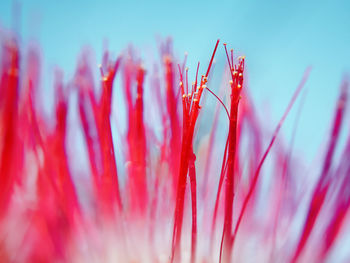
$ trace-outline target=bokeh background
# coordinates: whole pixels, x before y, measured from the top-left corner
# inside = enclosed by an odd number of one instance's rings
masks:
[[[190,71],[194,72],[198,60],[206,64],[212,51],[213,46],[217,38],[227,43],[237,51],[247,57],[247,85],[262,119],[271,130],[275,127],[300,80],[306,67],[311,65],[313,69],[306,87],[305,97],[294,145],[303,156],[311,162],[319,155],[326,142],[341,81],[345,73],[350,71],[350,0],[309,1],[300,0],[290,1],[233,1],[189,1],[185,0],[169,1],[130,1],[53,0],[26,0],[20,1],[0,0],[0,24],[1,30],[12,29],[21,35],[21,44],[25,45],[34,40],[39,43],[42,51],[42,63],[43,71],[41,83],[45,88],[52,85],[53,74],[56,64],[64,70],[67,78],[73,76],[77,58],[82,48],[87,45],[96,51],[96,61],[100,60],[105,41],[108,41],[110,50],[117,54],[131,43],[137,48],[141,57],[146,59],[157,52],[158,39],[169,36],[173,37],[175,54],[181,57],[187,51]],[[291,136],[296,115],[296,106],[283,127],[283,132],[288,140]],[[226,63],[222,46],[217,57],[217,64]]]

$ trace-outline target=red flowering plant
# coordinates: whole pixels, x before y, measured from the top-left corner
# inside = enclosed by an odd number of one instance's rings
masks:
[[[31,48],[25,56],[15,37],[2,35],[0,100],[0,262],[240,262],[323,262],[329,260],[342,262],[336,254],[342,248],[337,244],[345,237],[350,200],[350,136],[341,155],[335,157],[335,151],[345,118],[348,83],[344,80],[336,108],[332,129],[318,181],[312,189],[308,187],[300,188],[297,183],[308,174],[301,173],[300,162],[292,157],[290,148],[281,143],[273,147],[283,123],[305,84],[310,73],[308,68],[269,140],[265,139],[264,130],[245,84],[245,59],[224,48],[228,64],[223,92],[215,93],[219,86],[211,80],[214,57],[220,49],[217,41],[205,72],[199,76],[201,69],[198,62],[194,82],[189,84],[187,62],[177,63],[168,42],[161,49],[162,62],[158,66],[163,73],[148,71],[132,52],[126,52],[114,59],[106,50],[100,66],[100,84],[95,88],[92,69],[85,54],[80,59],[73,79],[65,84],[62,72],[58,71],[55,77],[53,114],[43,112],[39,86],[40,62],[38,52]],[[218,101],[212,123],[198,121],[206,104],[205,95]],[[85,156],[88,164],[83,175],[78,172],[73,161],[78,156]],[[115,88],[123,91],[124,104],[112,107]],[[125,131],[117,128],[123,109],[114,114],[114,108],[125,108],[126,118]],[[80,137],[84,146],[78,147],[69,132],[72,128]],[[262,192],[263,176],[269,177],[269,192]],[[208,139],[204,139],[201,129],[210,125]],[[267,172],[261,170],[268,156],[271,160]],[[157,115],[154,120],[148,116],[148,108]],[[220,111],[225,115],[224,123],[219,121]],[[69,116],[74,113],[76,117],[72,123]],[[153,96],[144,95],[148,89]],[[224,105],[226,93],[228,106]],[[220,136],[226,130],[228,136]]]

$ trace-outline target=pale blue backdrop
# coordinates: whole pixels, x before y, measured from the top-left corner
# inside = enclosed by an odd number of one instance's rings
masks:
[[[14,23],[13,2],[9,0],[0,0],[0,22],[2,28],[14,28],[20,32],[24,43],[33,38],[38,40],[42,48],[44,60],[43,65],[45,69],[42,83],[48,83],[54,64],[64,68],[68,76],[72,76],[81,47],[87,44],[97,51],[97,58],[102,50],[104,40],[108,39],[110,49],[117,53],[131,43],[144,49],[143,57],[147,57],[147,50],[157,47],[156,36],[172,36],[177,54],[189,53],[189,64],[192,69],[197,60],[206,62],[215,42],[218,37],[228,43],[240,53],[246,55],[250,91],[262,116],[270,116],[265,120],[271,127],[276,124],[307,66],[313,66],[313,70],[306,87],[307,92],[296,139],[296,146],[311,162],[325,143],[339,87],[343,74],[350,71],[350,1],[344,0],[312,1],[297,0],[293,1],[188,1],[184,0],[170,1],[132,1],[46,0],[21,0],[20,22]],[[290,137],[296,111],[294,108],[283,129],[284,134]],[[218,59],[224,59],[222,49]]]

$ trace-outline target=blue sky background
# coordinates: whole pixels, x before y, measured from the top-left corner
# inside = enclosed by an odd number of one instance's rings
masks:
[[[335,104],[343,74],[350,71],[350,0],[309,1],[300,0],[290,1],[166,1],[132,1],[46,0],[22,0],[19,28],[24,44],[33,38],[39,42],[43,52],[43,84],[51,83],[54,65],[58,65],[64,69],[67,77],[72,76],[81,47],[89,44],[96,52],[99,59],[103,45],[103,41],[107,39],[111,50],[119,54],[130,42],[141,50],[141,56],[146,59],[149,50],[157,51],[156,36],[173,36],[175,52],[181,57],[186,50],[189,54],[189,66],[194,72],[194,66],[199,59],[205,65],[217,38],[227,43],[241,54],[246,54],[249,88],[261,116],[266,118],[266,124],[274,127],[282,114],[306,67],[310,65],[314,68],[306,86],[307,92],[296,139],[296,147],[305,153],[306,158],[311,160],[317,155],[321,145],[325,144]],[[9,0],[0,0],[0,24],[2,28],[13,28],[13,2]],[[296,107],[287,120],[282,132],[290,137],[294,121]],[[224,61],[224,54],[221,46],[217,61]]]

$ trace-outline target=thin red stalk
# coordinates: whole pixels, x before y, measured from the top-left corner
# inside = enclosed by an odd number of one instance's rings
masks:
[[[217,99],[224,108],[226,112],[228,118],[230,119],[230,116],[228,111],[225,105],[221,99],[212,91],[207,87],[205,88]]]
[[[143,100],[143,86],[145,70],[140,66],[138,65],[136,79],[136,98],[133,106],[132,119],[129,119],[128,139],[129,143],[129,158],[130,164],[128,174],[128,182],[130,189],[130,208],[132,212],[136,212],[143,216],[146,211],[146,208],[148,200],[146,171],[146,154],[147,150],[146,135],[143,114],[144,109]]]
[[[192,101],[191,108],[184,112],[184,116],[187,115],[185,124],[183,128],[182,148],[181,153],[180,169],[179,174],[177,188],[176,204],[174,216],[174,223],[172,243],[171,262],[179,262],[181,259],[180,244],[181,246],[181,235],[183,219],[184,207],[184,201],[187,177],[188,167],[189,169],[190,154],[192,153],[192,144],[196,122],[199,112],[200,107],[199,103],[203,89],[203,87],[207,81],[207,75],[209,74],[210,70],[217,48],[219,41],[219,39],[215,46],[206,74],[206,76],[202,76],[200,87],[197,94],[192,94]]]
[[[230,52],[231,54],[231,63],[233,63],[233,49],[229,50],[232,52]],[[231,64],[231,67],[233,67],[233,64]]]
[[[187,124],[184,128],[183,137],[183,141],[181,153],[180,174],[178,181],[177,189],[176,208],[175,207],[174,224],[173,232],[172,249],[171,262],[176,261],[180,261],[180,245],[182,225],[183,218],[184,202],[184,197],[186,185],[188,162],[188,145],[184,143],[184,141],[189,142],[188,136],[188,132],[186,128]]]
[[[198,74],[200,63],[201,62],[198,62],[196,72],[195,81],[194,88],[194,92],[197,91],[197,86]]]
[[[349,193],[350,177],[350,165],[346,171],[346,179],[342,182],[342,185],[338,192],[336,199],[335,208],[331,216],[331,220],[327,225],[324,237],[325,237],[322,241],[322,246],[320,250],[320,260],[325,260],[329,252],[341,231],[340,231],[343,225],[349,210],[350,206],[350,197]],[[347,155],[347,159],[349,159],[349,155]]]
[[[232,60],[230,64],[230,62],[227,51],[226,45],[224,45],[232,78],[231,83],[231,104],[229,124],[228,143],[227,166],[225,192],[225,209],[224,224],[222,238],[222,244],[220,248],[220,263],[221,261],[221,253],[223,256],[223,260],[227,263],[231,261],[232,253],[232,246],[233,240],[231,235],[232,229],[233,206],[235,177],[234,175],[235,169],[236,150],[237,144],[237,123],[238,107],[240,98],[240,94],[243,83],[244,59],[240,60],[238,65],[235,69],[234,73],[232,73],[233,68],[231,66]]]
[[[234,245],[234,242],[238,232],[239,227],[243,218],[245,211],[255,189],[260,173],[263,164],[264,164],[265,160],[273,145],[282,126],[287,116],[295,102],[300,92],[304,86],[309,76],[311,68],[307,68],[301,81],[299,85],[293,95],[285,111],[274,132],[271,140],[259,164],[252,181],[248,192],[243,202],[243,204],[240,212],[238,218],[238,220],[234,229],[233,235],[232,237],[233,241],[232,246]]]
[[[187,115],[188,110],[187,107],[189,107],[189,103],[188,101],[189,99],[186,93],[185,92],[184,88],[183,77],[182,73],[180,69],[180,65],[177,66],[179,66],[180,82],[180,89],[182,97],[182,100],[183,112],[187,114],[184,114],[183,115],[183,127],[187,126],[186,125],[187,120],[188,116]]]
[[[188,89],[189,91],[188,86],[188,68],[185,69],[186,77],[186,92],[188,95]]]
[[[110,206],[110,207],[106,209],[113,210],[114,202],[120,210],[122,205],[119,187],[117,170],[112,135],[110,120],[112,94],[113,82],[120,63],[120,58],[118,58],[112,67],[108,68],[108,72],[107,76],[104,76],[102,80],[102,94],[95,112],[97,128],[100,145],[103,168],[103,173],[101,179],[101,186],[103,190],[102,194],[104,197],[106,204]]]
[[[169,143],[170,149],[169,157],[170,156],[172,157],[169,159],[172,182],[174,199],[176,194],[176,188],[177,176],[179,172],[179,166],[181,146],[181,136],[180,129],[181,131],[181,126],[178,115],[177,106],[177,98],[175,93],[174,88],[175,73],[173,69],[173,63],[168,50],[168,54],[166,54],[164,59],[165,67],[166,94],[167,113],[168,113],[170,124],[171,135]]]
[[[219,44],[220,40],[218,39],[215,46],[213,53],[213,54],[209,63],[209,65],[207,71],[205,75],[205,77],[208,77],[213,61],[215,54],[217,50],[217,48]],[[199,68],[199,64],[198,62],[198,66]]]
[[[230,73],[232,81],[234,79],[233,72],[234,68],[233,63],[233,59],[231,62],[229,56],[227,49],[227,46],[225,42],[224,45],[224,46],[227,59],[229,66]]]
[[[222,246],[223,252],[224,262],[230,262],[231,258],[232,236],[231,238],[232,226],[233,200],[234,198],[234,163],[236,151],[236,138],[237,122],[238,100],[236,105],[234,102],[231,107],[231,112],[230,116],[231,116],[229,132],[229,139],[227,159],[227,166],[225,196],[225,216],[224,220],[223,241],[223,248]]]
[[[5,96],[3,101],[4,105],[0,112],[0,119],[4,125],[2,133],[3,139],[3,144],[0,149],[0,179],[1,183],[0,204],[0,220],[6,212],[13,188],[13,183],[15,179],[14,175],[16,174],[16,167],[14,167],[16,155],[15,148],[16,150],[16,138],[17,134],[16,130],[17,118],[18,91],[19,85],[19,53],[17,44],[13,41],[9,41],[9,43],[4,47],[3,52],[2,72],[0,84],[0,88],[4,93]]]
[[[343,175],[340,188],[336,196],[335,203],[335,212],[331,215],[331,219],[326,228],[325,239],[323,239],[322,245],[320,253],[320,258],[324,260],[329,251],[332,247],[335,241],[338,236],[343,225],[347,214],[350,207],[350,197],[349,193],[350,179],[350,165],[349,161],[350,155],[350,135],[348,138],[346,147],[343,152],[341,161],[335,175]],[[347,81],[344,81],[344,85],[348,86]]]
[[[296,249],[290,262],[297,262],[306,245],[316,221],[320,211],[324,203],[330,184],[331,180],[329,171],[330,171],[331,166],[334,153],[341,129],[343,122],[345,109],[347,102],[347,85],[348,84],[344,83],[341,88],[341,93],[338,100],[333,124],[333,127],[327,153],[325,157],[324,165],[312,196],[311,202],[308,211],[307,215],[299,241],[298,241]]]
[[[192,157],[190,157],[189,166],[189,174],[191,186],[191,190],[192,210],[192,225],[191,246],[191,257],[190,261],[191,263],[195,263],[196,261],[197,240],[197,199],[196,194],[197,196],[196,175],[195,161],[196,157],[195,155],[192,151]]]

